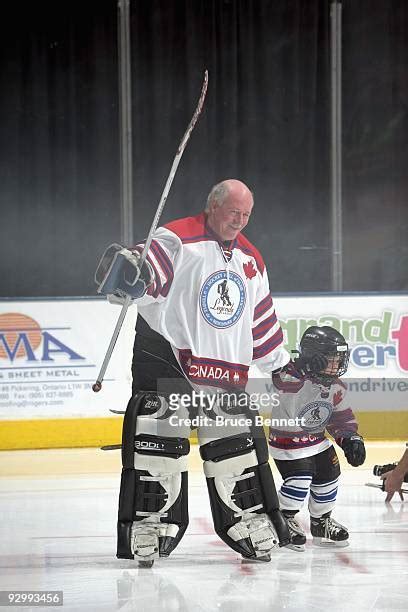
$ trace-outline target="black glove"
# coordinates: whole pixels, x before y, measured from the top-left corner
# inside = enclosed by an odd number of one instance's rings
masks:
[[[323,371],[327,367],[328,363],[328,359],[324,354],[320,353],[316,353],[312,355],[309,354],[301,355],[297,358],[294,359],[294,364],[296,369],[300,372],[304,374],[313,373],[317,373]]]
[[[344,452],[346,458],[349,464],[355,467],[362,465],[364,463],[366,456],[366,452],[364,444],[362,437],[356,434],[348,438],[343,438],[342,441],[341,446]]]

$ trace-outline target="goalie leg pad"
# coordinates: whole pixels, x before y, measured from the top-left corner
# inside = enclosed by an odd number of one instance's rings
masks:
[[[119,500],[117,557],[131,559],[135,558],[147,560],[169,555],[180,541],[188,525],[188,489],[187,456],[189,452],[188,429],[172,427],[168,424],[168,404],[165,397],[152,392],[139,392],[129,402],[124,419],[122,438],[122,473]]]
[[[291,542],[286,522],[279,509],[279,503],[272,474],[268,462],[268,452],[265,438],[257,431],[255,436],[244,432],[233,436],[213,440],[201,446],[200,453],[203,459],[215,530],[221,539],[244,557],[254,559],[268,558],[271,551],[276,545],[283,546]]]

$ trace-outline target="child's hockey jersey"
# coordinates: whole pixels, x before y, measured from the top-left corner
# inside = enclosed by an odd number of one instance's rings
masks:
[[[269,433],[269,443],[270,453],[273,458],[287,460],[311,456],[326,450],[332,443],[326,436],[326,431],[337,440],[357,432],[357,425],[354,415],[345,398],[346,394],[346,387],[338,378],[328,389],[309,378],[299,374],[291,362],[282,372],[273,375],[274,390],[279,393],[280,404],[274,411],[273,417],[286,421],[290,419],[297,420],[298,425],[271,427]]]

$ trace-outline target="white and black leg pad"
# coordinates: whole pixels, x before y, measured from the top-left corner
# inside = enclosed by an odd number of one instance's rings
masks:
[[[122,437],[122,468],[117,531],[117,557],[130,559],[134,558],[148,560],[161,556],[168,556],[180,541],[188,525],[188,487],[187,456],[189,452],[188,428],[183,429],[172,427],[168,424],[169,413],[166,398],[154,392],[138,392],[129,402],[124,419]]]
[[[270,552],[275,545],[284,546],[291,542],[286,521],[279,509],[279,502],[271,470],[268,461],[268,452],[266,440],[258,431],[256,435],[244,433],[214,440],[200,447],[200,453],[203,460],[215,530],[221,539],[244,557],[252,559],[268,559]]]

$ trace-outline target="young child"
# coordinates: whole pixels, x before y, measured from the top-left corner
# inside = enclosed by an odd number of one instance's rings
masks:
[[[271,427],[269,437],[270,452],[283,479],[283,483],[278,494],[282,511],[287,519],[292,541],[290,547],[296,550],[303,550],[307,537],[295,518],[309,492],[310,529],[315,544],[325,546],[348,546],[348,530],[330,517],[335,505],[340,473],[339,461],[332,442],[326,437],[326,430],[343,450],[349,464],[356,466],[363,464],[365,459],[365,449],[362,437],[357,434],[357,424],[352,411],[345,402],[345,385],[338,379],[346,372],[349,359],[349,348],[343,336],[335,328],[312,326],[307,329],[301,339],[298,357],[288,363],[280,372],[273,375],[274,388],[280,394],[279,418],[294,419],[298,417],[300,424],[294,428],[278,429]]]

